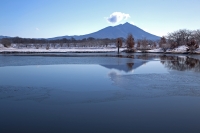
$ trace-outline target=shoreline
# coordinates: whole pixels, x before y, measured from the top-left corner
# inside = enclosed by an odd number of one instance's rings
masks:
[[[67,53],[116,53],[117,55],[117,51],[67,51],[65,52],[61,51],[63,52],[59,51],[0,51],[0,54],[15,54],[19,53],[20,55],[20,53],[27,54],[31,54],[44,53],[42,54],[48,53],[46,54],[51,53],[49,54],[58,53],[64,53],[62,54]],[[199,51],[198,53],[196,52],[192,53],[186,52],[147,52],[149,51],[145,52],[139,52],[141,51],[133,52],[126,52],[122,51],[119,53],[128,53],[132,54],[133,53],[149,54],[153,53],[151,54],[178,54],[193,55],[200,55]]]
[[[0,54],[24,53],[28,54],[41,53],[73,53],[117,53],[117,48],[77,48],[59,49],[27,49],[23,49],[9,48],[5,48],[1,49],[0,47]],[[147,50],[145,52],[143,51],[137,50],[133,52],[126,52],[126,48],[120,48],[120,53],[146,53],[169,54],[186,54],[190,55],[192,54],[196,55],[200,55],[200,49],[197,50],[192,53],[188,52],[184,50],[176,50],[171,51],[163,52],[159,49]]]

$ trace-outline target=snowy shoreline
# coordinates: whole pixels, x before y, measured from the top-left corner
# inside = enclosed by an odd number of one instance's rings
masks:
[[[0,49],[0,53],[102,53],[113,52],[117,52],[117,48],[106,48],[108,49],[101,48],[91,49],[77,48],[61,49],[47,49],[49,50],[45,49],[23,49],[7,48],[3,48],[5,49]],[[125,49],[120,49],[120,53],[121,52]]]
[[[0,49],[0,53],[6,54],[7,53],[103,53],[116,52],[117,54],[118,49],[116,48],[66,48],[48,49],[43,49],[25,48],[20,48],[22,49],[16,48],[9,48],[1,47]],[[165,53],[168,54],[190,54],[186,51],[186,47],[185,46],[181,46],[172,50],[167,50]],[[164,53],[162,50],[163,49],[158,48],[158,49],[147,50],[145,51],[136,50],[135,53]],[[192,53],[193,54],[200,54],[200,48],[199,48]],[[120,52],[125,52],[126,48],[120,48]]]

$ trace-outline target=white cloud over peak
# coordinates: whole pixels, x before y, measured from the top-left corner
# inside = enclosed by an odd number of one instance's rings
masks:
[[[106,20],[109,22],[115,24],[113,23],[117,23],[123,20],[128,20],[126,19],[130,18],[130,15],[125,13],[119,12],[114,12],[108,17],[106,17]]]

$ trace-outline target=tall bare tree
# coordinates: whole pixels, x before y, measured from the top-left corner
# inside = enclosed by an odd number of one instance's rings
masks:
[[[128,51],[132,51],[134,47],[135,44],[133,35],[131,34],[129,34],[126,40],[126,43]]]
[[[166,50],[170,48],[170,44],[168,43],[167,42],[165,37],[164,36],[162,37],[161,38],[159,42],[159,45],[161,49],[165,52],[168,51]]]
[[[145,38],[144,37],[141,41],[141,46],[143,50],[149,49],[148,48],[148,40]]]

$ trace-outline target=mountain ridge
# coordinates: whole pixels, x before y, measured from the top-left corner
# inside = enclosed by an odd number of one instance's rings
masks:
[[[134,37],[136,39],[141,39],[145,38],[151,40],[159,40],[160,38],[160,37],[147,32],[140,28],[127,22],[126,23],[117,25],[115,26],[109,26],[92,33],[87,34],[83,35],[62,36],[55,37],[51,38],[47,38],[51,40],[66,38],[67,39],[75,38],[73,39],[80,40],[86,38],[92,37],[98,39],[102,39],[107,38],[114,39],[119,37],[126,38],[129,33],[131,33]]]

